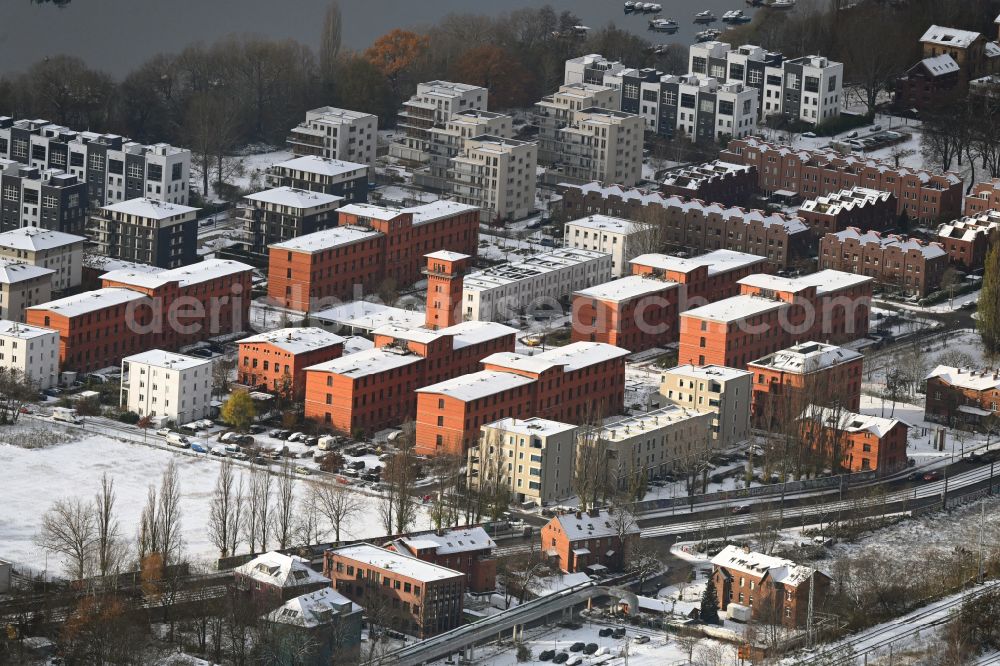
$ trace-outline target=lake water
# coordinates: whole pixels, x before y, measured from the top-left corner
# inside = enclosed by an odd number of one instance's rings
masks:
[[[3,19],[0,23],[0,72],[18,71],[45,57],[61,53],[79,56],[91,65],[119,77],[155,53],[179,51],[191,43],[208,42],[230,33],[256,33],[272,38],[293,38],[316,48],[320,38],[321,22],[329,0],[71,0],[65,7],[33,3],[29,0],[3,0]],[[706,27],[693,24],[693,14],[708,8],[718,16],[730,9],[749,11],[743,0],[658,0],[663,7],[662,16],[677,19],[681,29],[673,36],[648,31],[648,15],[625,15],[622,0],[555,0],[532,2],[521,0],[423,0],[340,0],[344,20],[343,43],[347,49],[364,49],[378,36],[394,28],[424,27],[451,13],[499,14],[518,8],[551,5],[556,11],[573,10],[588,27],[597,28],[612,23],[661,43],[692,43],[694,34]]]

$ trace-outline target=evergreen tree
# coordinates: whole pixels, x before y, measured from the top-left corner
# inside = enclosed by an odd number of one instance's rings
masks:
[[[985,352],[989,358],[995,358],[1000,355],[1000,243],[994,242],[992,247],[987,256],[983,278],[982,288],[978,301],[978,310],[977,327],[981,336]]]
[[[700,613],[700,619],[704,622],[710,624],[719,624],[720,622],[718,611],[719,610],[717,594],[713,579],[709,578],[701,600]]]

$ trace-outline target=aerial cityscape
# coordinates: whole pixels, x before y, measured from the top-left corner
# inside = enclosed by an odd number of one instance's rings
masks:
[[[0,355],[0,666],[407,666],[553,664],[569,666],[1000,666],[1000,365],[1000,0],[617,0],[470,2],[189,0],[25,0],[0,9]]]

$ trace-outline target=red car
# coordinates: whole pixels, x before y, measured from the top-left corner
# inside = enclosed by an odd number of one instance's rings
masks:
[[[923,481],[936,481],[941,479],[943,477],[939,471],[928,471],[923,476]]]

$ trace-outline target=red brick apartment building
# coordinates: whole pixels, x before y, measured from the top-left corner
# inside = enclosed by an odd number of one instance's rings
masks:
[[[949,266],[949,257],[943,245],[936,242],[926,243],[918,239],[892,234],[884,236],[874,231],[863,232],[855,227],[840,232],[828,234],[821,239],[819,247],[819,268],[834,270],[872,277],[881,289],[888,292],[907,294],[923,297],[939,289],[942,277]]]
[[[563,199],[559,214],[562,221],[599,214],[646,222],[660,226],[663,242],[674,251],[682,251],[695,255],[714,250],[726,249],[765,257],[773,270],[788,268],[809,258],[814,246],[809,228],[801,219],[757,210],[749,210],[696,200],[685,201],[678,197],[636,189],[625,189],[618,185],[604,186],[597,182],[584,185],[561,185]]]
[[[754,167],[724,162],[717,160],[709,163],[687,167],[669,173],[661,184],[660,189],[665,195],[715,202],[728,206],[744,204],[756,191],[757,176]]]
[[[624,561],[640,537],[640,530],[634,520],[628,515],[620,516],[612,515],[606,510],[595,509],[588,512],[565,513],[555,516],[540,530],[541,549],[563,572],[570,573],[589,571],[595,573],[605,570],[617,572],[624,570]]]
[[[726,250],[716,250],[691,259],[657,254],[640,255],[631,261],[633,275],[579,291],[574,294],[572,341],[594,341],[607,343],[636,352],[678,341],[679,335],[679,313],[684,310],[737,294],[741,291],[737,280],[767,269],[767,261],[764,257]]]
[[[754,275],[740,281],[742,294],[681,313],[679,362],[700,365],[712,364],[744,369],[749,362],[801,342],[815,340],[839,344],[866,336],[868,332],[873,279],[830,270],[825,270],[798,278],[784,278],[767,275]]]
[[[897,204],[893,195],[888,192],[859,187],[855,187],[802,202],[798,210],[798,215],[811,229],[817,238],[826,234],[839,232],[851,227],[867,231],[872,230],[880,231],[894,228],[897,221]]]
[[[976,183],[965,197],[963,215],[968,216],[977,216],[982,213],[993,211],[1000,211],[1000,178],[994,178],[988,181]]]
[[[329,587],[331,583],[330,579],[312,570],[306,560],[300,557],[271,551],[258,556],[233,570],[236,588],[248,592],[257,609],[269,609],[274,608],[291,599],[310,592]]]
[[[333,581],[333,588],[367,610],[379,605],[386,610],[386,624],[397,631],[423,639],[454,629],[462,623],[466,577],[463,573],[396,552],[368,544],[356,544],[326,551],[324,555],[324,574]]]
[[[1000,372],[992,369],[966,369],[941,365],[934,369],[926,378],[925,420],[969,430],[976,430],[984,418],[1000,414]]]
[[[298,399],[305,395],[305,368],[310,366],[341,357],[345,341],[342,337],[316,327],[279,329],[242,339],[238,343],[237,380],[240,384],[262,390],[277,393]]]
[[[711,561],[713,568],[711,577],[718,595],[719,609],[728,610],[730,603],[737,604],[750,608],[752,621],[770,624],[778,624],[791,628],[806,627],[811,584],[816,586],[813,596],[813,612],[823,610],[831,580],[826,574],[788,560],[750,551],[730,544],[717,554]]]
[[[508,417],[521,418],[538,417],[576,423],[621,412],[624,404],[624,358],[629,352],[624,349],[597,342],[576,342],[529,357],[511,352],[493,354],[481,360],[484,370],[423,387],[417,391],[416,452],[425,455],[451,454],[464,456],[478,438],[481,426]]]
[[[392,550],[406,554],[421,560],[462,572],[466,577],[467,588],[476,594],[496,590],[496,558],[492,555],[496,544],[481,526],[473,526],[410,534],[394,540],[388,547]]]
[[[479,208],[450,201],[438,201],[406,209],[393,209],[367,204],[351,204],[338,209],[339,227],[302,236],[269,246],[268,296],[280,306],[300,311],[323,308],[316,300],[338,301],[357,298],[373,289],[385,279],[392,279],[399,287],[419,280],[425,255],[444,249],[475,255],[478,248]]]
[[[989,250],[993,243],[1000,239],[1000,211],[989,211],[977,213],[942,225],[938,228],[938,241],[945,249],[952,263],[962,267],[967,270],[975,270],[983,267]]]
[[[858,414],[846,410],[809,406],[800,419],[800,431],[804,440],[822,448],[822,454],[828,459],[834,455],[834,446],[840,454],[842,468],[850,472],[877,471],[879,475],[887,475],[898,471],[908,466],[906,453],[908,426],[900,420]]]
[[[771,354],[748,364],[747,369],[752,373],[751,414],[754,427],[768,429],[782,423],[790,423],[797,419],[809,404],[818,404],[822,406],[839,406],[844,409],[857,411],[860,407],[863,356],[855,351],[817,342],[805,342]]]
[[[62,369],[88,372],[119,364],[122,357],[152,348],[171,350],[212,337],[240,331],[246,326],[251,298],[251,266],[228,260],[210,260],[187,266],[166,270],[151,268],[146,272],[129,269],[115,270],[102,275],[102,289],[85,292],[32,307],[26,310],[27,323],[60,330],[60,361]]]
[[[514,351],[516,330],[498,323],[472,321],[437,330],[424,328],[405,329],[390,325],[373,330],[375,348],[307,367],[305,371],[305,417],[340,432],[353,433],[359,430],[370,432],[395,425],[416,415],[417,397],[415,390],[427,385],[476,371],[481,360],[495,353]]]
[[[832,152],[797,150],[784,146],[772,145],[755,138],[733,139],[721,154],[721,159],[741,164],[757,166],[758,188],[766,194],[772,194],[780,190],[791,192],[805,198],[828,195],[841,190],[858,187],[890,192],[897,201],[897,214],[907,213],[908,217],[926,224],[957,216],[962,206],[963,186],[961,178],[953,172],[940,174],[894,166],[872,159],[865,159],[850,155],[845,156]]]

